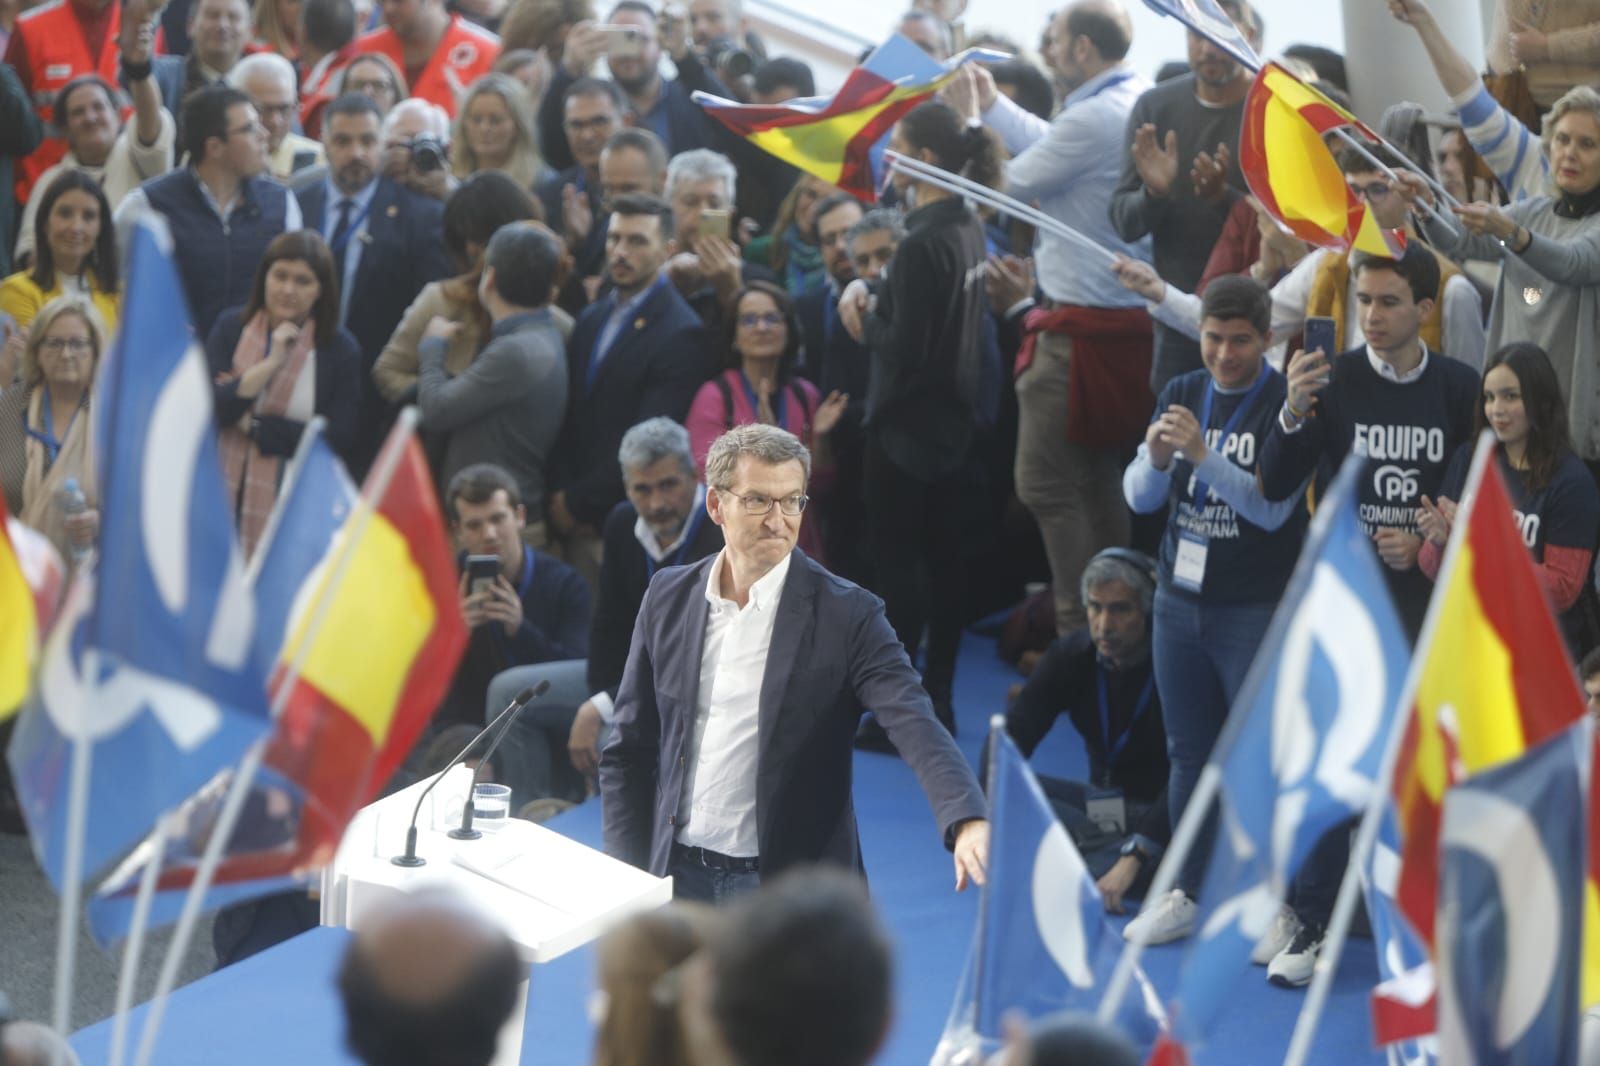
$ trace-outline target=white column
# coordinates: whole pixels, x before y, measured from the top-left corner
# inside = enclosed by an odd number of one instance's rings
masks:
[[[1382,0],[1342,0],[1347,72],[1357,115],[1370,124],[1375,124],[1384,110],[1393,103],[1409,100],[1423,105],[1429,112],[1445,112],[1449,103],[1414,32],[1393,18]],[[1435,18],[1457,49],[1482,71],[1485,52],[1486,11],[1494,0],[1427,0]]]

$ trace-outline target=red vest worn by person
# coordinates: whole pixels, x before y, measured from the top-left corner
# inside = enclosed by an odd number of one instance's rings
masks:
[[[53,0],[22,13],[17,20],[12,47],[20,49],[25,59],[29,84],[25,86],[42,121],[49,126],[53,121],[53,104],[58,91],[77,76],[96,73],[114,87],[118,86],[120,3],[113,3],[109,24],[98,56],[91,55],[82,27],[68,0]],[[68,150],[64,138],[51,135],[18,164],[15,191],[18,201],[25,204],[32,187],[41,174],[62,159]]]
[[[457,111],[457,95],[479,77],[490,71],[501,50],[500,39],[494,34],[456,15],[452,15],[442,37],[421,74],[410,87],[411,95],[441,106],[453,119]],[[358,38],[354,46],[359,53],[380,53],[389,57],[401,71],[406,70],[403,43],[390,27],[381,27]]]

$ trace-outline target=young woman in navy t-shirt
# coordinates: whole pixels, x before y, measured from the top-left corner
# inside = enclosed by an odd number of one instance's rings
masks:
[[[1528,342],[1501,347],[1487,362],[1475,428],[1492,429],[1498,441],[1494,454],[1515,510],[1514,517],[1575,658],[1579,658],[1600,640],[1596,627],[1596,601],[1589,578],[1600,529],[1600,489],[1571,446],[1566,409],[1555,372],[1544,350]],[[1417,523],[1426,540],[1418,559],[1419,567],[1432,578],[1436,578],[1457,506],[1470,469],[1474,447],[1470,441],[1457,448],[1443,481],[1437,503],[1425,496]]]

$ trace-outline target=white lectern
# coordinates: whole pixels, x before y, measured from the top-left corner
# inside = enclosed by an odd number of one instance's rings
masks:
[[[544,963],[595,939],[629,915],[668,904],[672,896],[672,880],[658,878],[534,823],[510,817],[499,831],[485,831],[480,839],[460,841],[446,835],[457,824],[473,778],[470,767],[454,767],[424,801],[418,821],[417,853],[427,864],[416,868],[399,867],[389,860],[402,853],[412,812],[432,777],[365,807],[349,825],[333,862],[323,871],[321,924],[359,930],[365,916],[397,894],[444,884],[498,919],[530,964]],[[527,984],[520,1005],[502,1032],[494,1066],[514,1066],[520,1059]]]

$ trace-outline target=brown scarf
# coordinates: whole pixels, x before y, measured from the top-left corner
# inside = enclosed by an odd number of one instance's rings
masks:
[[[44,443],[29,435],[25,443],[25,469],[20,517],[23,523],[45,534],[64,559],[72,556],[61,509],[56,503],[57,495],[67,480],[76,479],[90,507],[98,508],[98,492],[93,459],[92,419],[87,391],[52,463]],[[31,390],[27,404],[27,426],[37,431],[43,430],[42,406],[46,389],[41,385]]]
[[[220,455],[230,499],[234,500],[241,546],[247,558],[252,555],[273,508],[280,481],[282,458],[263,454],[247,432],[235,424],[224,427],[219,434]],[[312,322],[302,327],[287,360],[257,397],[252,414],[258,416],[285,417],[302,373],[313,373],[315,331]],[[266,313],[260,310],[243,329],[233,355],[232,372],[218,379],[221,384],[236,379],[267,357],[269,338]]]

